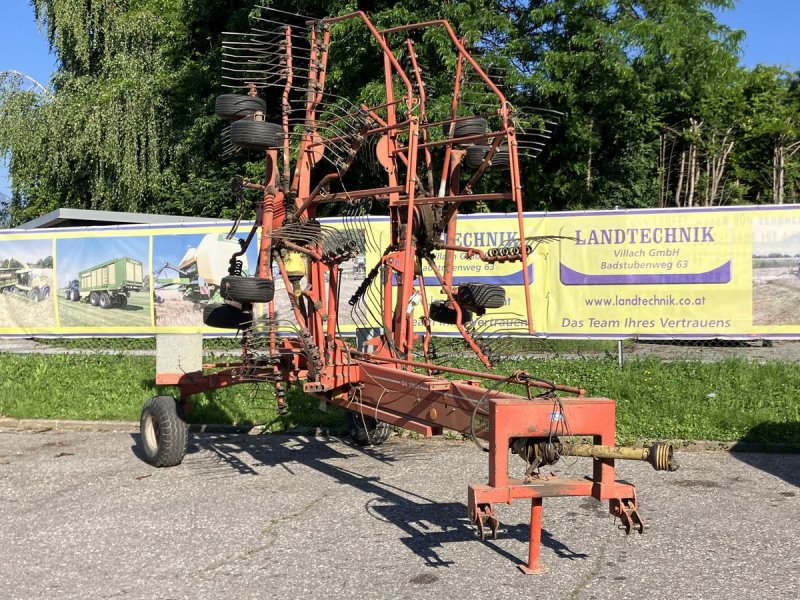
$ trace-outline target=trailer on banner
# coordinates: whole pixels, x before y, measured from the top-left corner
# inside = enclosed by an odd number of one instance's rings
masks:
[[[78,301],[84,298],[89,304],[105,309],[116,307],[124,308],[127,304],[127,300],[131,292],[140,292],[143,288],[143,269],[142,262],[128,257],[118,257],[79,272],[78,279],[70,283],[66,292],[67,300]]]

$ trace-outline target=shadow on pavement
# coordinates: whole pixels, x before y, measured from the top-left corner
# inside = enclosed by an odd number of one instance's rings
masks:
[[[400,540],[430,568],[448,567],[453,563],[441,557],[438,551],[444,544],[477,540],[476,528],[469,522],[466,503],[439,502],[385,481],[381,477],[364,475],[331,462],[364,455],[387,465],[402,462],[431,460],[431,454],[420,455],[416,450],[407,453],[403,447],[391,446],[381,448],[346,445],[337,440],[300,436],[271,435],[259,436],[191,434],[188,454],[204,453],[209,460],[194,461],[188,466],[204,476],[219,476],[224,470],[224,476],[247,475],[262,475],[255,467],[280,466],[293,474],[292,463],[313,469],[337,481],[375,497],[364,503],[365,512],[374,518],[394,525],[407,535]],[[560,557],[568,559],[586,559],[589,555],[574,552],[543,529],[542,544],[551,549]],[[501,525],[500,537],[528,543],[529,526],[525,524]],[[515,557],[490,539],[484,543],[499,554],[515,563],[523,562],[527,557]],[[140,436],[135,433],[133,453],[141,459]]]
[[[741,440],[746,444],[756,444],[764,452],[751,452],[746,445],[738,447],[734,445],[731,450],[732,456],[747,464],[777,477],[795,486],[800,487],[800,422],[764,422],[752,428]],[[786,460],[776,460],[776,453],[786,453]],[[783,444],[776,444],[772,440],[784,440]]]

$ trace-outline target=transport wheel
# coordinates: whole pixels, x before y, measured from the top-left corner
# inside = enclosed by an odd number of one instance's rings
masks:
[[[433,321],[445,324],[455,325],[457,316],[455,309],[450,308],[442,301],[434,301],[430,304],[428,317]],[[462,317],[462,324],[470,322],[472,318],[472,314],[467,310],[463,308],[461,309]]]
[[[117,296],[117,301],[120,308],[125,308],[127,305],[127,297],[124,295],[119,295],[121,296]]]
[[[141,444],[146,461],[156,467],[168,467],[180,464],[186,454],[188,441],[188,426],[183,419],[177,402],[170,396],[157,396],[148,400],[143,407],[140,419],[140,426]]]
[[[254,303],[263,303],[271,301],[274,296],[274,283],[271,279],[253,277],[233,276],[226,276],[221,280],[220,292],[223,298],[241,303],[247,302]]]
[[[475,169],[479,168],[491,146],[474,145],[467,148],[465,163],[467,167]],[[489,168],[508,169],[510,166],[510,158],[507,144],[499,145],[488,166]]]
[[[499,308],[505,305],[505,291],[503,287],[498,285],[478,283],[467,283],[459,286],[458,291],[456,296],[460,304],[483,309],[490,309]]]
[[[443,131],[446,137],[450,137],[449,133],[452,126],[454,129],[453,138],[484,134],[488,132],[488,124],[487,120],[481,117],[474,117],[452,123],[447,123],[443,124]]]
[[[358,444],[363,446],[372,445],[381,445],[389,438],[392,432],[392,425],[361,414],[347,411],[347,421],[352,439]]]
[[[72,295],[72,300],[77,302],[78,301],[81,299],[80,293],[77,291],[73,290]]]
[[[32,300],[36,302],[40,301],[39,300],[39,296],[37,287],[32,289],[27,292],[27,297]]]
[[[49,286],[46,286],[40,290],[39,298],[40,300],[44,300],[48,298],[50,294],[50,290]]]
[[[227,304],[209,304],[205,306],[203,313],[203,321],[206,326],[227,329],[241,329],[252,320],[252,313],[245,312],[238,308]]]
[[[271,148],[279,148],[283,146],[284,136],[284,131],[282,126],[277,124],[260,121],[256,121],[245,119],[232,123],[230,131],[230,138],[232,146],[254,150],[265,151]]]
[[[99,294],[96,292],[90,292],[89,297],[89,303],[93,306],[98,306],[99,302]]]
[[[110,308],[112,304],[112,300],[110,295],[106,292],[102,292],[99,296],[99,306],[104,309]]]
[[[247,95],[235,94],[222,94],[216,98],[215,105],[215,114],[222,119],[227,120],[235,121],[251,115],[257,112],[266,112],[266,103],[264,100]]]

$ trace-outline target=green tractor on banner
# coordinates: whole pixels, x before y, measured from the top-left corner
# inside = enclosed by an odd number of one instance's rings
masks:
[[[121,257],[106,261],[80,272],[78,278],[70,281],[65,290],[65,299],[76,302],[84,299],[93,306],[98,306],[104,309],[115,307],[124,308],[126,304],[131,291],[137,292],[143,290],[143,269],[142,262],[128,257]]]
[[[26,264],[19,261],[13,261],[18,263],[23,266],[17,267],[12,267],[0,268],[0,293],[9,293],[23,296],[35,302],[42,301],[49,297],[50,291],[50,287],[47,278],[36,274],[32,268]]]

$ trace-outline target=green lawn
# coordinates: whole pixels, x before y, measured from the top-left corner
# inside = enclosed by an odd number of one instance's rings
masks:
[[[73,327],[77,326],[86,327],[147,327],[151,326],[150,297],[149,292],[131,292],[125,307],[116,306],[106,309],[96,306],[92,306],[85,297],[78,301],[68,301],[62,294],[58,296],[58,304],[59,322],[62,327]]]
[[[613,359],[596,358],[568,359],[557,358],[503,364],[497,370],[506,374],[523,367],[535,376],[585,388],[590,395],[617,399],[619,441],[628,442],[638,438],[744,440],[798,444],[800,440],[800,404],[795,395],[800,386],[800,364],[781,362],[762,364],[740,360],[726,360],[710,363],[683,361],[664,362],[657,359],[631,360],[620,370]],[[21,418],[51,418],[137,420],[144,400],[159,393],[170,393],[170,388],[158,389],[154,383],[154,356],[66,354],[52,355],[20,355],[0,353],[0,415]],[[194,408],[188,417],[190,421],[266,425],[271,431],[301,426],[319,426],[342,430],[343,423],[341,411],[318,412],[318,401],[293,389],[289,396],[291,415],[278,418],[270,386],[242,385],[194,398]],[[475,362],[464,360],[458,366],[476,368]]]

